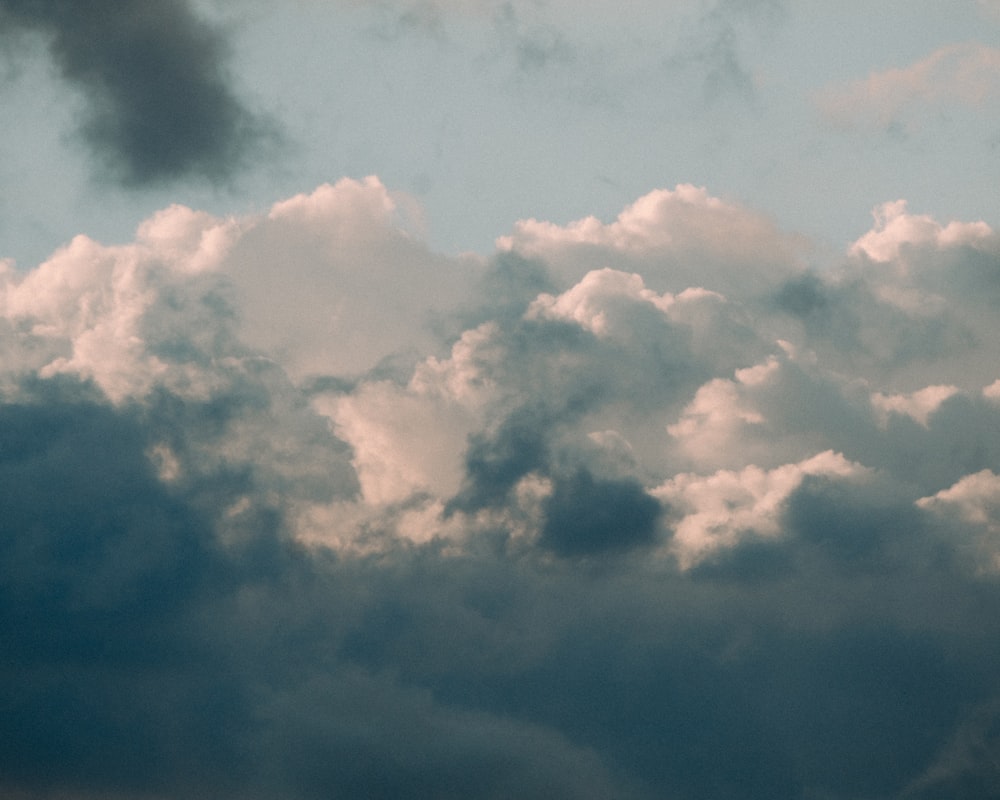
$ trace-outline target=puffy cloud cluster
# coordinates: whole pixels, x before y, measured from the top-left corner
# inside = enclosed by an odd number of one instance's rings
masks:
[[[1000,684],[1000,305],[1000,237],[985,222],[941,223],[891,202],[837,263],[810,266],[805,243],[752,212],[689,185],[650,193],[611,222],[519,223],[491,258],[442,256],[423,243],[413,201],[371,178],[322,186],[254,216],[223,218],[173,206],[145,221],[130,244],[107,246],[80,235],[34,270],[0,275],[0,643],[4,657],[0,790],[13,797],[705,797],[985,797],[1000,791],[996,729]]]

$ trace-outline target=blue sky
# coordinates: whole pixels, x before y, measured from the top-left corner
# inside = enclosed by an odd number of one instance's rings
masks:
[[[856,119],[825,116],[818,98],[887,71],[912,69],[943,47],[972,43],[989,49],[1000,44],[997,8],[985,2],[852,4],[752,2],[635,3],[611,13],[602,3],[214,3],[205,4],[201,13],[225,26],[231,55],[226,65],[239,99],[275,122],[285,146],[254,154],[227,187],[214,186],[194,173],[163,187],[122,190],[94,184],[103,167],[87,164],[74,132],[85,98],[55,75],[41,42],[23,42],[8,62],[3,105],[5,183],[20,190],[3,215],[3,251],[27,268],[81,229],[108,241],[126,241],[144,216],[173,201],[226,213],[263,208],[278,199],[345,176],[378,175],[390,188],[415,194],[424,210],[429,240],[448,253],[469,249],[484,253],[519,218],[536,217],[562,222],[591,214],[610,219],[630,201],[654,188],[693,183],[771,215],[783,226],[841,247],[867,228],[871,207],[903,196],[916,209],[944,219],[990,217],[1000,132],[995,82],[977,104],[944,94],[900,98],[899,119],[879,120],[857,101]]]
[[[0,503],[0,796],[24,800],[588,799],[980,800],[1000,793],[1000,6],[995,2],[799,2],[723,0],[619,4],[562,0],[286,0],[0,0]]]

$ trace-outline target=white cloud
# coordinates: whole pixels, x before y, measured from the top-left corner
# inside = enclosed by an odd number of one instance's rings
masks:
[[[988,244],[995,236],[989,226],[983,221],[969,223],[953,221],[944,226],[928,215],[915,215],[908,213],[905,199],[884,203],[872,211],[876,226],[855,242],[848,251],[853,255],[864,254],[875,261],[886,262],[901,260],[905,264],[907,247],[943,248],[964,245],[975,246]]]
[[[924,58],[908,66],[872,73],[866,78],[843,85],[826,87],[816,98],[817,105],[827,118],[839,125],[848,126],[858,122],[886,129],[894,125],[913,127],[919,119],[935,108],[958,105],[981,108],[995,102],[1000,95],[1000,50],[977,42],[943,45]]]
[[[724,293],[754,294],[761,285],[798,271],[803,240],[779,232],[768,218],[712,196],[705,189],[682,183],[672,190],[663,189],[650,192],[625,208],[611,224],[590,216],[562,226],[533,219],[518,221],[512,234],[497,239],[500,251],[512,251],[526,257],[543,259],[565,283],[576,283],[588,271],[609,266],[639,273],[652,290],[677,292],[696,286]]]
[[[694,398],[684,409],[678,421],[667,426],[668,433],[677,440],[693,460],[699,463],[712,461],[729,452],[745,426],[762,425],[767,419],[741,396],[741,385],[747,385],[737,377],[736,381],[720,378],[710,381],[699,388]],[[769,361],[768,368],[777,367],[777,361]]]
[[[113,402],[144,395],[158,382],[179,384],[184,381],[183,365],[169,366],[148,347],[143,326],[145,316],[156,303],[160,293],[185,281],[174,270],[174,261],[179,261],[183,269],[201,256],[175,241],[168,244],[173,259],[156,251],[155,241],[110,248],[81,235],[36,269],[22,276],[7,272],[0,308],[18,333],[25,366],[38,370],[43,377],[69,372],[94,381]],[[225,323],[213,320],[214,327]]]
[[[887,395],[878,392],[872,395],[872,404],[881,425],[886,426],[891,414],[902,414],[910,417],[926,428],[929,423],[930,416],[940,407],[943,402],[959,392],[958,387],[946,385],[932,385],[908,394]]]
[[[1000,477],[990,470],[983,470],[977,473],[965,476],[950,488],[945,489],[930,497],[921,498],[916,502],[923,508],[939,508],[943,505],[948,505],[959,514],[960,518],[971,523],[990,526],[999,530],[1000,522]]]
[[[331,419],[338,435],[353,447],[352,462],[358,474],[365,502],[378,505],[402,502],[417,493],[431,492],[438,497],[447,497],[458,491],[462,477],[462,460],[467,436],[474,428],[475,419],[455,403],[443,402],[441,397],[432,397],[414,386],[402,387],[387,381],[365,383],[348,396],[315,399],[313,406]]]
[[[942,522],[950,528],[949,521],[959,521],[970,527],[971,532],[963,535],[962,531],[949,530],[946,535],[959,538],[954,543],[959,552],[970,557],[976,571],[1000,573],[1000,476],[988,469],[965,476],[952,486],[933,495],[917,499],[916,504],[938,516]],[[972,552],[967,552],[971,546]]]
[[[1000,378],[991,384],[983,388],[982,393],[985,398],[995,403],[1000,402]]]
[[[377,365],[380,360],[401,352],[419,355],[440,346],[432,325],[467,300],[482,267],[475,258],[450,259],[433,253],[419,237],[419,210],[407,196],[387,190],[376,177],[360,181],[345,179],[275,204],[267,216],[253,221],[232,251],[223,267],[234,287],[240,314],[240,335],[246,343],[276,358],[291,375],[360,373]]]
[[[157,341],[147,341],[151,315],[173,331],[158,330],[155,336],[193,338],[204,323],[219,331],[230,327],[246,347],[275,359],[291,377],[362,372],[401,352],[416,359],[442,347],[435,326],[449,327],[448,314],[468,301],[482,265],[472,258],[454,260],[433,254],[411,231],[417,212],[406,197],[390,192],[375,178],[362,181],[344,180],[275,204],[267,215],[222,220],[175,204],[140,224],[134,244],[110,247],[81,236],[23,277],[7,269],[0,309],[9,320],[39,343],[35,357],[47,374],[72,373],[93,379],[113,401],[146,394],[155,384],[172,383],[176,387],[197,380],[186,367],[157,355]],[[195,320],[187,315],[207,312],[206,302],[215,303],[214,316]],[[222,305],[235,316],[230,325]]]
[[[242,233],[240,221],[234,218],[221,220],[205,213],[176,204],[155,213],[138,227],[136,238],[137,242],[147,246],[152,256],[170,265],[173,270],[184,273],[196,273],[218,269],[233,244]]]
[[[774,346],[779,352],[734,372],[731,377],[714,378],[700,386],[676,419],[665,427],[690,469],[738,469],[749,462],[767,468],[806,458],[810,454],[828,448],[841,449],[859,433],[849,425],[863,424],[864,416],[856,412],[858,388],[834,372],[826,372],[821,366]]]
[[[678,474],[653,490],[654,495],[669,504],[674,520],[670,551],[677,559],[682,569],[688,569],[721,550],[733,547],[748,538],[756,537],[774,539],[783,535],[782,516],[787,501],[806,476],[860,477],[868,473],[861,465],[849,461],[837,452],[825,451],[798,463],[782,465],[768,471],[752,464],[738,471],[720,470],[710,476],[687,473]]]
[[[540,295],[529,307],[527,314],[528,318],[543,317],[572,321],[599,336],[608,336],[612,328],[629,324],[627,306],[636,303],[646,303],[659,310],[665,312],[672,304],[674,299],[670,294],[658,295],[645,287],[641,275],[626,273],[606,268],[587,273],[580,282],[558,297],[547,294]]]

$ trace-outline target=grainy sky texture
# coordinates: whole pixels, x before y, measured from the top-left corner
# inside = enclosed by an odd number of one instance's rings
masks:
[[[1000,4],[993,2],[792,2],[741,0],[615,3],[529,0],[153,1],[0,0],[0,673],[0,795],[18,800],[297,800],[393,798],[937,800],[1000,797]]]

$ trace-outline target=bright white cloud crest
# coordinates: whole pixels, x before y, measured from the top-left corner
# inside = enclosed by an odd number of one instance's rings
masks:
[[[251,381],[270,393],[278,388],[255,364],[291,379],[280,391],[298,411],[265,430],[246,420],[229,428],[226,458],[258,463],[273,457],[275,475],[311,474],[332,498],[350,485],[318,476],[322,464],[349,461],[361,488],[356,512],[392,529],[393,508],[420,506],[423,530],[407,529],[419,540],[433,539],[435,527],[456,531],[444,511],[469,478],[470,442],[503,436],[504,419],[537,408],[530,431],[546,454],[511,473],[511,484],[534,475],[548,479],[576,464],[616,479],[636,479],[673,510],[663,531],[684,566],[739,542],[745,531],[777,536],[784,504],[803,474],[867,475],[860,439],[889,435],[891,420],[902,414],[929,430],[944,403],[996,384],[996,372],[975,372],[975,358],[961,385],[926,384],[902,393],[876,379],[883,355],[860,345],[857,376],[849,375],[851,357],[835,344],[848,323],[859,338],[885,324],[877,309],[893,291],[942,297],[941,305],[925,307],[912,324],[946,335],[969,291],[1000,291],[993,274],[951,296],[919,248],[944,256],[995,248],[996,237],[984,223],[941,223],[907,213],[902,202],[884,206],[850,253],[887,265],[858,285],[851,260],[817,274],[796,265],[790,238],[760,218],[687,185],[642,197],[608,226],[592,218],[562,228],[531,220],[501,241],[501,251],[534,259],[562,293],[518,289],[514,273],[506,278],[524,305],[493,306],[500,298],[480,294],[488,273],[513,269],[501,257],[494,265],[436,255],[401,221],[399,200],[375,178],[327,185],[277,204],[266,215],[222,220],[175,205],[142,224],[134,244],[107,247],[81,236],[36,269],[21,276],[8,269],[3,297],[8,394],[25,375],[74,375],[93,382],[113,403],[146,402],[157,391],[203,402]],[[301,438],[303,420],[314,413],[349,449],[319,457],[317,470],[302,461],[321,452]],[[872,312],[838,306],[844,285],[873,297]],[[160,448],[160,470],[175,477],[187,468],[168,449]],[[997,343],[957,333],[970,350],[996,355]],[[602,457],[595,443],[611,441],[628,459]],[[320,381],[310,399],[293,400],[306,377]],[[400,357],[393,375],[378,377],[380,361]],[[676,293],[647,289],[642,269]],[[296,514],[315,520],[320,508],[312,499]],[[923,363],[952,357],[932,351],[912,355]],[[486,321],[461,329],[470,311]],[[829,367],[823,361],[830,347],[839,352]],[[323,540],[312,525],[309,540]]]
[[[710,195],[706,189],[682,183],[673,190],[654,190],[625,208],[612,223],[604,223],[592,216],[561,226],[533,219],[518,222],[513,233],[497,240],[498,249],[545,260],[561,279],[576,282],[583,276],[581,268],[598,269],[612,264],[633,266],[653,289],[679,291],[697,286],[724,293],[731,287],[750,292],[755,281],[776,279],[780,274],[795,271],[803,242],[797,237],[780,233],[766,217]]]

